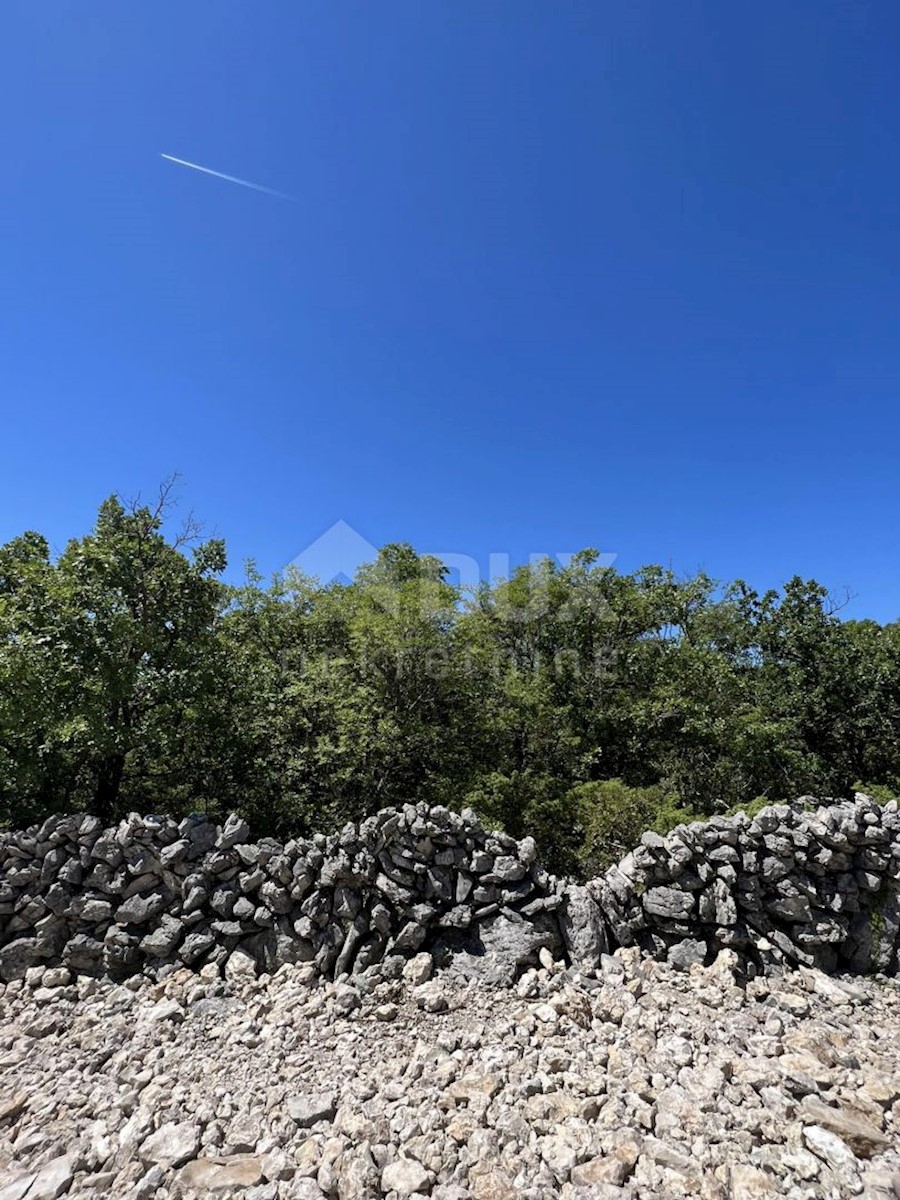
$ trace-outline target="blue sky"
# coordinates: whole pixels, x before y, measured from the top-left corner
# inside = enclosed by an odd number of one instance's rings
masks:
[[[182,472],[184,502],[228,541],[235,569],[250,554],[266,572],[285,564],[340,517],[373,543],[409,539],[421,550],[518,557],[598,546],[626,569],[654,560],[768,587],[797,572],[854,594],[852,614],[898,618],[898,495],[900,80],[895,63],[900,17],[896,4],[847,0],[678,1],[384,0],[153,0],[5,0],[0,58],[3,135],[0,337],[4,415],[0,448],[0,541],[35,526],[58,546],[87,528],[104,494],[148,492],[173,469]],[[167,163],[163,152],[294,195],[292,203]]]

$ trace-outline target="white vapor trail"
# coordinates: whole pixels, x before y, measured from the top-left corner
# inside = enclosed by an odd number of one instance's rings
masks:
[[[192,162],[162,153],[161,157],[166,160],[227,181],[255,190],[287,200],[295,200],[293,196],[243,179],[219,172]]]

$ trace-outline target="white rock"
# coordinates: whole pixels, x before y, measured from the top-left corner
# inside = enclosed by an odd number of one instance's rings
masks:
[[[182,1192],[195,1193],[200,1196],[232,1197],[244,1189],[260,1183],[263,1177],[260,1159],[248,1154],[221,1158],[200,1158],[187,1163],[178,1173],[178,1186]]]
[[[301,1127],[309,1127],[321,1121],[332,1121],[336,1113],[337,1105],[337,1099],[334,1092],[321,1092],[319,1093],[304,1093],[288,1097],[287,1104],[288,1115]]]
[[[414,988],[413,993],[417,1006],[427,1012],[442,1012],[448,1008],[448,995],[445,986],[437,980],[432,980]]]
[[[578,1162],[579,1155],[575,1147],[564,1134],[545,1137],[541,1149],[542,1158],[559,1182],[565,1182]]]
[[[546,1003],[542,1003],[535,1006],[532,1011],[535,1017],[541,1022],[550,1025],[555,1025],[559,1019],[559,1014],[556,1008]]]
[[[66,986],[71,983],[72,979],[71,971],[64,967],[53,967],[45,969],[41,982],[44,988],[53,988]]]
[[[256,974],[256,963],[254,958],[244,950],[237,947],[229,956],[225,964],[224,973],[227,980],[240,981],[255,978]]]
[[[404,964],[403,978],[414,985],[420,985],[425,983],[431,978],[434,964],[432,955],[426,952],[420,952]]]
[[[160,1126],[158,1130],[143,1141],[139,1151],[139,1157],[146,1163],[177,1167],[195,1156],[200,1146],[200,1129],[198,1125],[188,1122],[175,1122],[169,1121]]]
[[[411,1159],[397,1159],[392,1163],[388,1164],[384,1169],[381,1176],[381,1187],[384,1192],[395,1191],[401,1196],[405,1197],[430,1190],[432,1175],[418,1162]]]
[[[54,1200],[69,1189],[74,1177],[76,1158],[71,1155],[63,1155],[52,1160],[40,1169],[27,1194],[28,1200]]]
[[[858,1160],[849,1146],[834,1134],[817,1125],[812,1125],[803,1128],[803,1139],[807,1147],[832,1168],[858,1170]]]
[[[770,1177],[760,1170],[750,1165],[742,1164],[733,1166],[730,1173],[731,1194],[731,1200],[754,1200],[779,1195]]]
[[[12,1179],[4,1185],[0,1186],[0,1200],[23,1200],[37,1176],[36,1171],[14,1175]]]
[[[357,989],[350,985],[343,984],[338,986],[335,992],[334,999],[335,1008],[341,1014],[346,1015],[360,1007],[361,1003],[361,998]]]
[[[312,1178],[305,1177],[292,1181],[290,1188],[290,1196],[291,1200],[326,1200],[325,1194],[318,1185]]]
[[[185,1012],[184,1008],[173,998],[164,998],[153,1005],[141,1011],[138,1015],[138,1024],[151,1024],[168,1021],[180,1022],[184,1020]]]

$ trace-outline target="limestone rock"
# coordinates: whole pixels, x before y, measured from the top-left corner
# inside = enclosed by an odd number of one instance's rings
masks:
[[[430,1190],[431,1174],[416,1160],[399,1158],[384,1168],[381,1177],[381,1187],[384,1192],[395,1192],[401,1197],[407,1197]]]
[[[323,1121],[333,1121],[337,1110],[337,1100],[334,1092],[323,1092],[319,1093],[306,1093],[290,1096],[287,1102],[288,1115],[301,1127],[308,1127]]]
[[[803,1128],[803,1139],[806,1146],[833,1169],[837,1171],[848,1168],[855,1172],[858,1160],[848,1145],[837,1135],[817,1125],[811,1125]]]
[[[198,1158],[181,1167],[177,1175],[177,1183],[182,1193],[210,1196],[230,1197],[240,1190],[251,1187],[261,1182],[263,1178],[262,1164],[259,1158],[251,1154],[241,1154],[224,1158]]]
[[[403,968],[403,976],[410,984],[417,985],[425,983],[431,978],[434,966],[433,958],[428,952],[421,952],[408,961]]]
[[[139,1157],[146,1163],[177,1167],[195,1156],[200,1146],[200,1127],[192,1122],[184,1122],[168,1121],[162,1125],[140,1145]]]
[[[681,891],[669,886],[658,886],[649,889],[643,896],[643,907],[646,912],[655,916],[672,919],[686,918],[693,911],[695,900],[693,893]]]
[[[803,1097],[800,1107],[801,1116],[807,1121],[829,1131],[837,1136],[850,1147],[857,1156],[866,1158],[878,1153],[890,1145],[890,1140],[880,1129],[860,1115],[840,1106],[829,1105],[813,1094]]]
[[[15,1173],[9,1182],[3,1183],[0,1178],[0,1200],[24,1200],[37,1176],[37,1172]]]
[[[77,1160],[74,1155],[63,1155],[53,1159],[39,1169],[33,1182],[25,1195],[28,1200],[54,1200],[69,1190],[73,1181]]]
[[[558,914],[560,927],[567,953],[573,963],[594,967],[598,966],[602,954],[609,952],[609,945],[602,913],[587,887],[571,885],[566,889]]]
[[[730,1172],[731,1200],[764,1200],[768,1197],[773,1197],[779,1194],[770,1176],[758,1168],[745,1164],[739,1164],[732,1167]]]

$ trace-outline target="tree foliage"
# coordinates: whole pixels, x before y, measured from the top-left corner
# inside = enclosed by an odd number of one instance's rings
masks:
[[[194,545],[190,558],[182,551],[190,533],[170,544],[162,533],[166,492],[154,508],[138,504],[128,507],[114,496],[101,506],[93,532],[70,542],[54,564],[43,539],[29,532],[0,549],[0,788],[10,818],[55,807],[84,807],[109,820],[127,805],[174,798],[183,782],[192,745],[207,736],[204,698],[215,688],[218,626],[227,595],[217,577],[225,567],[224,545],[216,540]]]
[[[802,794],[845,795],[861,781],[880,790],[900,791],[900,624],[842,620],[822,586],[797,578],[761,596],[741,581],[722,587],[701,573],[685,579],[657,566],[624,575],[600,564],[590,549],[562,567],[548,561],[517,568],[509,579],[466,595],[449,583],[444,564],[403,544],[389,545],[348,584],[324,585],[292,572],[266,583],[251,566],[242,587],[225,586],[225,545],[200,539],[194,525],[170,534],[168,487],[154,506],[107,499],[92,531],[53,557],[44,538],[29,532],[0,547],[0,819],[18,825],[57,809],[85,809],[109,820],[131,809],[247,813],[259,831],[289,834],[336,827],[386,806],[416,800],[473,806],[516,835],[535,834],[546,860],[566,871],[596,871],[650,826],[661,830],[689,817]]]

